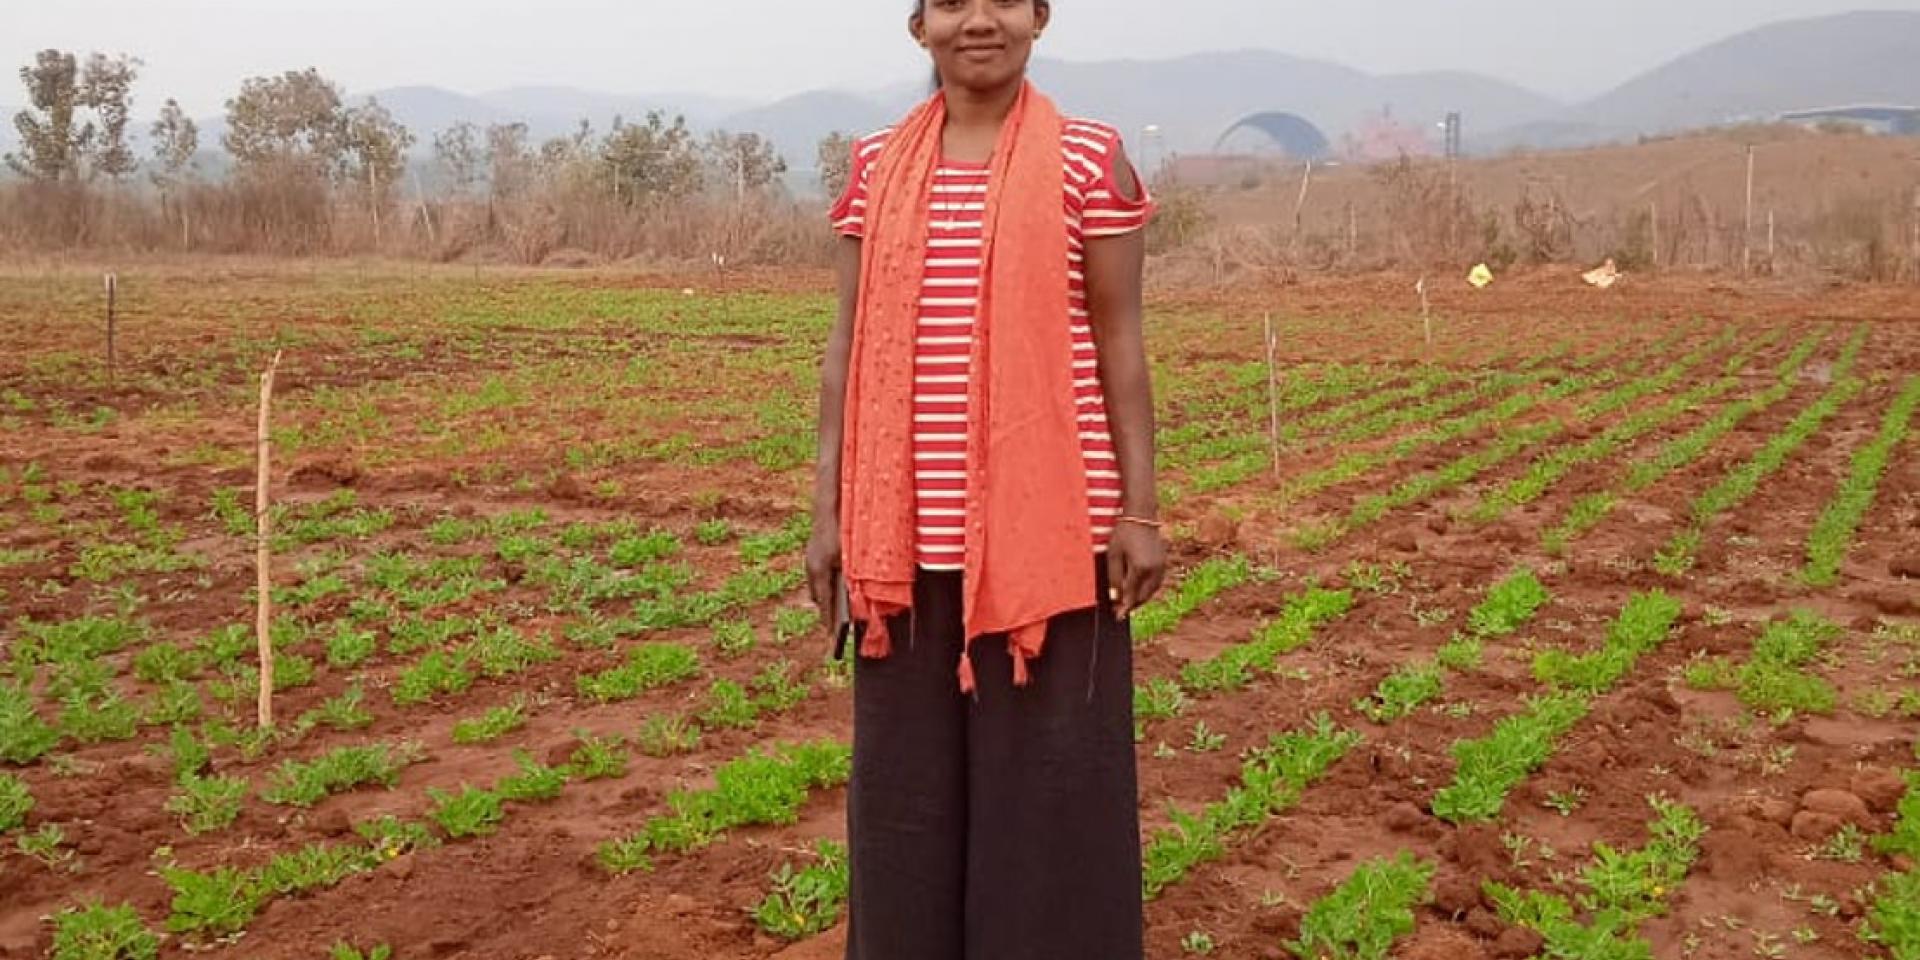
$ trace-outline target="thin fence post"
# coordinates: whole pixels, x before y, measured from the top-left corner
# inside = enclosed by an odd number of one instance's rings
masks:
[[[1270,456],[1273,475],[1277,482],[1280,476],[1279,410],[1277,366],[1277,339],[1273,326],[1271,312],[1264,315],[1264,330],[1267,366],[1270,431]]]
[[[117,383],[117,275],[108,272],[104,278],[106,298],[106,358],[110,385]]]
[[[1302,231],[1304,206],[1309,194],[1314,166],[1313,160],[1309,159],[1306,163],[1294,213],[1292,243],[1293,248],[1292,255],[1297,258]]]
[[[1774,209],[1769,209],[1767,221],[1767,261],[1769,274],[1777,271],[1776,248],[1776,224],[1775,213]]]
[[[1920,284],[1920,187],[1915,187],[1911,217],[1909,266],[1911,273],[1911,280],[1916,284]]]
[[[1350,200],[1347,204],[1347,257],[1350,267],[1357,256],[1357,212],[1354,204]]]
[[[1745,201],[1743,223],[1743,275],[1751,275],[1752,236],[1754,224],[1753,212],[1755,161],[1755,147],[1749,143],[1746,153]]]
[[[261,379],[257,437],[256,510],[256,587],[257,595],[256,626],[259,662],[259,675],[257,703],[258,725],[262,730],[273,727],[274,652],[271,637],[272,609],[271,583],[270,409],[275,378],[282,354],[277,350]]]
[[[1427,347],[1431,350],[1434,341],[1426,279],[1423,275],[1415,286],[1420,299],[1425,341]]]
[[[1651,260],[1653,268],[1657,271],[1661,266],[1661,250],[1659,230],[1659,221],[1657,201],[1649,201],[1649,219],[1651,238]]]

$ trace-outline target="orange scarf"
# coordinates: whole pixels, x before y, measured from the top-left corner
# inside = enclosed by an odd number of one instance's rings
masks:
[[[962,691],[975,690],[970,645],[981,636],[1007,634],[1016,686],[1029,682],[1028,661],[1040,655],[1050,617],[1096,605],[1087,487],[1078,435],[1069,322],[1068,238],[1063,215],[1062,118],[1055,105],[1028,84],[1005,121],[991,161],[981,256],[982,280],[971,348],[967,442],[963,619],[966,638],[958,670]],[[846,396],[841,483],[843,563],[853,618],[867,626],[860,654],[879,659],[892,650],[885,619],[911,610],[916,567],[912,404],[915,338],[929,234],[932,183],[942,152],[946,102],[938,94],[915,110],[891,135],[871,176],[859,293]]]

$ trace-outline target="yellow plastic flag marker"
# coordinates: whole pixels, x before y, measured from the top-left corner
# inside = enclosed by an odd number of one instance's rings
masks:
[[[1484,262],[1475,266],[1467,277],[1469,283],[1478,289],[1484,289],[1494,281],[1494,274]]]

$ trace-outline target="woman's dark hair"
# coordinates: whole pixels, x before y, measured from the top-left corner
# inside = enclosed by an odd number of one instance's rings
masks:
[[[930,86],[930,91],[937,92],[941,88],[942,82],[937,66],[932,71]],[[914,0],[912,17],[922,17],[925,13],[926,0]],[[1043,8],[1050,9],[1052,0],[1032,0],[1036,8]]]
[[[914,5],[914,15],[924,15],[926,0],[915,0]],[[1034,0],[1036,7],[1050,7],[1050,0]]]

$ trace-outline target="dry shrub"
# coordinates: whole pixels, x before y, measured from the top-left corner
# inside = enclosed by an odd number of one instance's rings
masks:
[[[1887,281],[1897,279],[1902,273],[1902,256],[1899,251],[1899,235],[1903,220],[1897,207],[1891,207],[1881,198],[1858,193],[1841,196],[1823,205],[1805,231],[1814,261],[1824,270],[1845,277],[1866,281]]]
[[[1197,188],[1168,183],[1155,187],[1157,211],[1149,225],[1146,239],[1149,253],[1162,254],[1187,247],[1213,228],[1214,219],[1210,211],[1205,193]]]
[[[1399,160],[1373,168],[1370,173],[1381,198],[1382,211],[1388,223],[1393,225],[1392,237],[1393,253],[1398,262],[1423,266],[1459,260],[1462,246],[1477,220],[1465,191],[1457,186],[1444,162],[1422,162],[1403,155]]]

